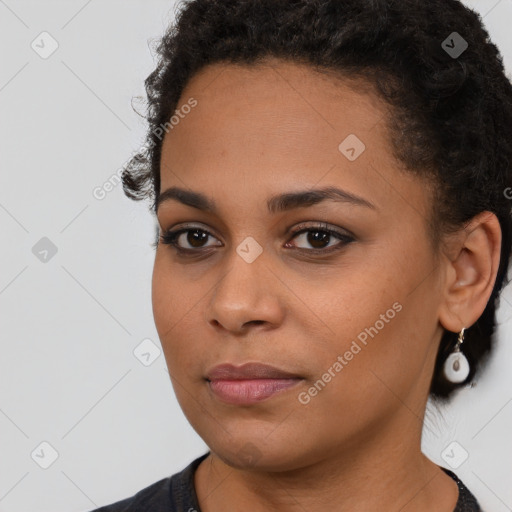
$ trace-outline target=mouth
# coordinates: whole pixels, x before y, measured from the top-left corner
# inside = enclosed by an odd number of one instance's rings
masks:
[[[207,375],[206,380],[213,395],[224,403],[239,405],[248,405],[264,401],[293,387],[304,380],[300,376],[272,366],[260,363],[247,363],[240,366],[236,366],[229,364],[224,364],[214,367]]]
[[[222,380],[208,381],[209,387],[216,397],[224,402],[237,405],[248,405],[260,402],[291,388],[303,380],[296,377],[292,379],[252,379],[230,380]]]

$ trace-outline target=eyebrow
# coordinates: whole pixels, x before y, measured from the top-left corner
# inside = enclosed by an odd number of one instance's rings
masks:
[[[374,204],[363,198],[344,190],[334,187],[326,187],[318,189],[312,189],[294,192],[285,193],[273,196],[267,200],[267,207],[270,213],[275,213],[287,211],[295,208],[308,207],[319,203],[325,200],[329,200],[346,203],[369,208],[375,210],[379,209]],[[175,200],[185,205],[214,214],[218,214],[218,209],[216,203],[212,199],[201,193],[177,187],[172,187],[167,189],[159,195],[156,204],[156,210],[158,211],[159,206],[163,203],[170,200]]]

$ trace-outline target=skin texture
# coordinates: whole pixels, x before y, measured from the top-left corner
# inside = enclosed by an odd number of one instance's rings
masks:
[[[322,75],[306,66],[270,59],[263,65],[249,67],[220,63],[201,70],[186,87],[179,105],[194,97],[198,105],[165,135],[161,164],[161,192],[174,185],[205,194],[217,203],[218,214],[207,213],[173,200],[162,202],[157,213],[161,230],[178,229],[185,221],[212,234],[194,247],[185,233],[180,239],[181,247],[198,250],[199,257],[180,256],[172,246],[160,243],[156,252],[152,288],[154,317],[177,398],[186,417],[212,451],[196,471],[195,484],[202,511],[369,511],[453,511],[459,494],[455,482],[420,452],[420,442],[427,397],[442,328],[455,332],[476,322],[490,297],[498,266],[501,234],[497,218],[488,212],[478,215],[466,229],[446,237],[442,250],[434,252],[426,231],[431,202],[429,188],[417,177],[403,172],[391,152],[384,104],[367,89],[351,87],[349,82]],[[252,406],[224,404],[212,394],[205,379],[207,371],[219,363],[239,364],[259,361],[302,376],[297,386]],[[268,212],[266,200],[274,194],[335,185],[374,203],[375,209],[331,200],[274,214]],[[402,307],[348,362],[306,405],[297,400],[299,393],[308,391],[348,349],[361,332],[374,325],[396,302]],[[288,231],[304,221],[313,230],[321,222],[355,237],[350,244],[328,236],[324,244],[312,245],[308,232],[293,236]],[[350,134],[355,134],[367,147],[355,161],[348,160],[337,147]],[[264,251],[250,264],[237,253],[236,248],[250,235]],[[307,253],[313,248],[339,245],[340,249],[324,256]],[[241,455],[252,447],[255,454],[251,461]]]

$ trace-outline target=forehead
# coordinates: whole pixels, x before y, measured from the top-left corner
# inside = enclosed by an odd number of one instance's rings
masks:
[[[192,77],[183,92],[177,108],[194,98],[198,104],[165,135],[162,151],[161,191],[173,185],[206,190],[219,190],[227,185],[235,192],[242,192],[237,186],[243,183],[246,190],[263,189],[269,192],[289,191],[291,185],[341,185],[362,196],[372,196],[375,203],[383,202],[390,187],[395,189],[416,187],[416,191],[402,190],[419,209],[425,201],[424,190],[410,174],[404,173],[400,162],[392,155],[387,124],[389,108],[374,92],[370,84],[361,79],[350,79],[319,72],[307,65],[269,59],[265,63],[251,66],[220,63],[208,66]],[[352,145],[359,154],[355,160],[348,159],[346,151]]]
[[[279,156],[280,164],[286,156],[295,165],[313,160],[320,165],[325,158],[331,160],[332,155],[340,156],[339,145],[349,135],[356,135],[372,153],[384,153],[389,149],[384,145],[386,112],[383,103],[374,95],[367,92],[368,87],[361,81],[340,80],[318,72],[306,65],[270,59],[264,63],[253,66],[218,63],[208,66],[192,77],[182,94],[177,111],[193,97],[198,104],[166,134],[163,143],[162,159],[167,163],[166,156],[176,166],[183,157],[189,162],[204,155],[211,157],[239,158],[241,153],[247,156],[246,163],[268,157],[273,160]]]
[[[348,126],[365,131],[375,126],[386,117],[387,107],[377,96],[371,83],[362,78],[351,78],[337,74],[331,70],[317,71],[309,65],[269,58],[263,62],[253,65],[247,65],[224,63],[215,63],[204,68],[191,78],[183,92],[179,102],[183,103],[191,96],[197,99],[203,114],[217,114],[222,117],[237,113],[240,122],[253,116],[261,117],[261,121],[268,120],[285,120],[316,128],[321,124],[323,129],[339,130],[340,137]]]

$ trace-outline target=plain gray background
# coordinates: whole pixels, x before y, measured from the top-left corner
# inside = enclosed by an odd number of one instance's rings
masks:
[[[145,94],[143,82],[155,65],[148,43],[159,38],[173,18],[175,2],[157,0],[78,0],[56,1],[0,0],[0,141],[0,223],[2,238],[0,289],[1,358],[0,369],[0,512],[81,512],[125,498],[182,468],[208,449],[185,419],[174,395],[152,317],[151,282],[155,222],[146,204],[127,200],[119,184],[98,200],[93,190],[104,186],[144,141],[145,121],[132,110],[132,97]],[[447,453],[461,464],[454,470],[489,512],[512,511],[512,440],[512,390],[511,363],[512,293],[506,287],[498,314],[497,350],[475,387],[463,389],[451,404],[440,411],[428,406],[422,450],[435,462],[448,468]],[[512,69],[512,0],[465,2],[481,14],[492,39],[502,51],[509,76]]]

